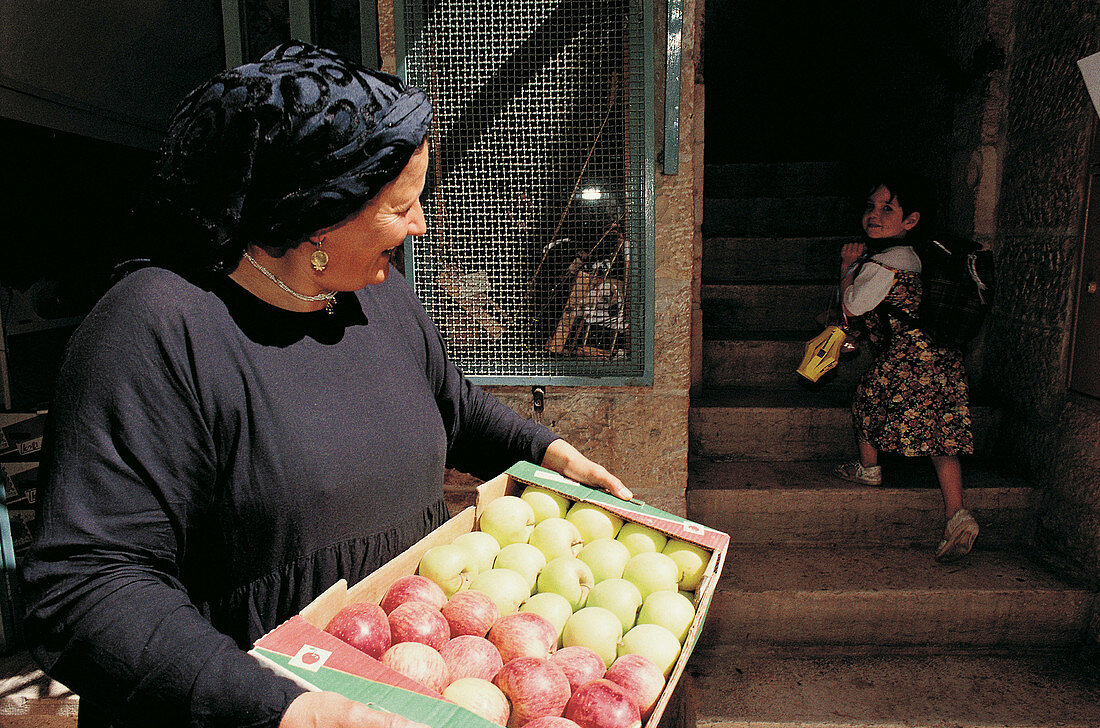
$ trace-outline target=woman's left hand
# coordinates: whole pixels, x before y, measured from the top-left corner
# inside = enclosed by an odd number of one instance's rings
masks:
[[[603,467],[587,458],[564,439],[556,439],[547,449],[541,465],[564,476],[589,486],[604,490],[624,500],[632,500],[633,494],[622,482]]]

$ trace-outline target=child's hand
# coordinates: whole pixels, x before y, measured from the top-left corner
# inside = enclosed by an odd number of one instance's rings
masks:
[[[863,242],[852,242],[844,244],[841,250],[841,262],[843,270],[847,270],[858,258],[864,254],[866,247]]]

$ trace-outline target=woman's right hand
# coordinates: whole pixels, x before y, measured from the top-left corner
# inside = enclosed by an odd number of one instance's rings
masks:
[[[842,271],[845,271],[853,265],[864,253],[866,249],[866,245],[862,242],[851,242],[843,245],[841,251],[841,263]]]
[[[307,692],[300,695],[291,702],[283,716],[279,728],[430,728],[425,725],[408,719],[396,714],[374,710],[361,703],[349,699],[334,692]]]

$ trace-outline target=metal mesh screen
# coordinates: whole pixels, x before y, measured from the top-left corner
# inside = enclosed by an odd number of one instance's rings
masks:
[[[429,233],[412,242],[406,273],[448,342],[452,356],[466,373],[481,382],[639,381],[647,375],[652,336],[647,291],[652,285],[646,169],[644,23],[638,0],[406,0],[397,20],[403,23],[406,79],[429,92],[436,109],[427,186],[423,200]]]

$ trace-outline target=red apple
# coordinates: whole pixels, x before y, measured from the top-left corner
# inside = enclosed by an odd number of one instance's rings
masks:
[[[562,717],[544,716],[527,723],[523,728],[579,728],[575,722]]]
[[[456,592],[440,609],[450,626],[452,637],[463,635],[485,636],[493,625],[500,617],[500,611],[495,602],[485,593],[473,590]]]
[[[557,644],[557,628],[546,618],[532,612],[516,612],[500,618],[493,626],[487,637],[499,651],[505,664],[516,657],[524,656],[546,658],[553,652]]]
[[[570,696],[569,682],[562,669],[547,659],[533,657],[518,657],[506,663],[493,680],[509,699],[513,707],[507,728],[519,728],[538,718],[545,716],[561,716]]]
[[[439,653],[430,647],[418,642],[403,642],[391,646],[382,656],[380,661],[385,665],[435,691],[441,693],[450,681],[447,665]]]
[[[324,630],[356,648],[377,659],[391,646],[392,642],[390,626],[385,612],[377,605],[365,601],[346,606],[335,614]]]
[[[485,719],[502,726],[506,726],[510,712],[510,705],[507,698],[502,691],[490,682],[479,678],[466,677],[453,680],[443,691],[443,696],[461,706]]]
[[[562,648],[550,655],[549,659],[562,668],[570,682],[571,690],[574,691],[583,684],[604,677],[606,667],[602,658],[593,650],[585,646],[577,645]]]
[[[634,698],[640,709],[641,716],[644,720],[649,717],[665,686],[665,679],[661,670],[651,659],[639,654],[625,654],[616,660],[606,672],[604,677],[620,685]]]
[[[406,575],[395,580],[387,590],[380,603],[383,610],[388,614],[396,607],[403,603],[410,601],[417,601],[429,604],[438,609],[443,607],[447,600],[442,588],[428,578],[418,575]]]
[[[396,606],[388,617],[393,643],[412,642],[422,643],[436,650],[441,649],[450,638],[450,629],[446,619],[438,609],[422,602],[412,601]]]
[[[615,683],[605,679],[598,679],[582,685],[571,695],[564,712],[564,717],[574,721],[581,728],[640,728],[641,724],[640,711],[633,699],[624,689]]]
[[[440,653],[449,668],[451,679],[455,680],[466,677],[473,677],[491,681],[503,665],[502,657],[495,646],[485,638],[474,635],[461,635],[451,639],[441,648]]]

